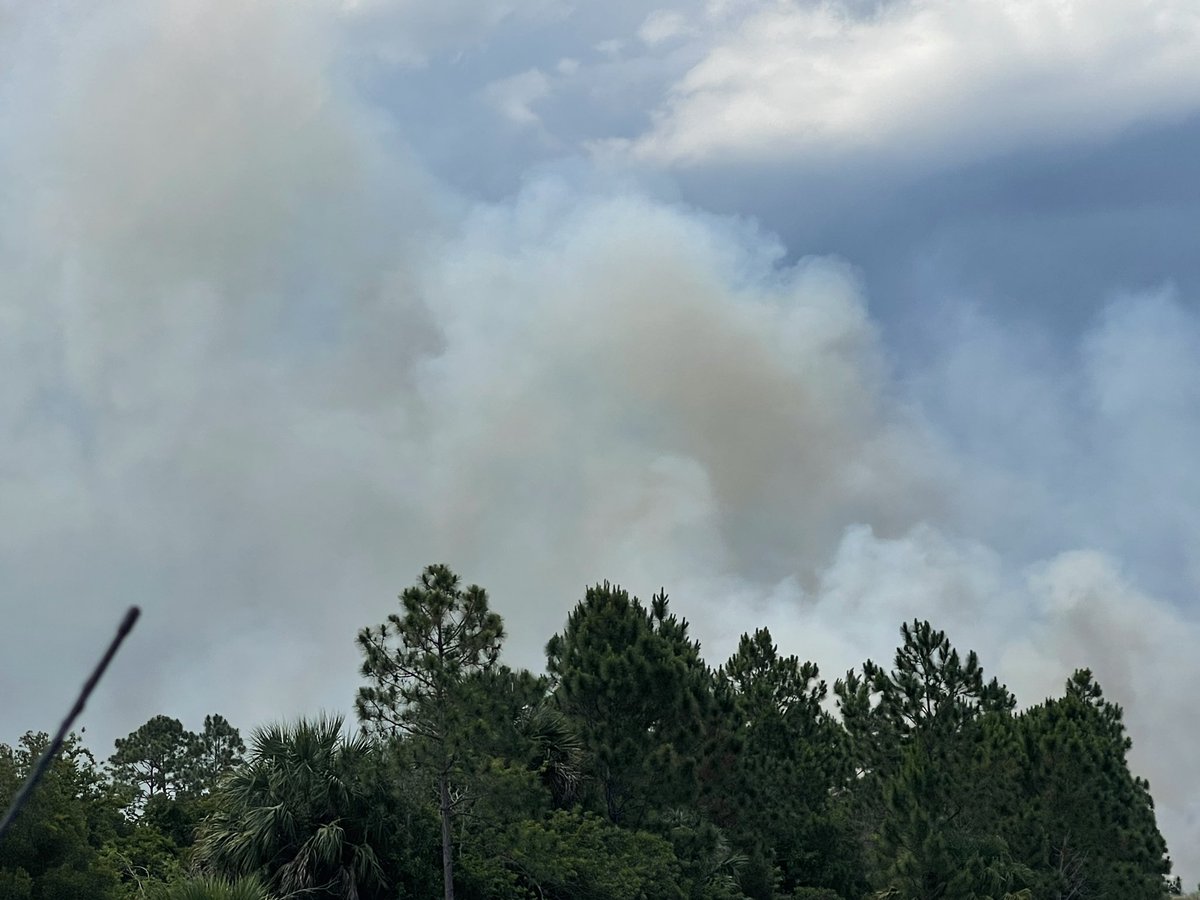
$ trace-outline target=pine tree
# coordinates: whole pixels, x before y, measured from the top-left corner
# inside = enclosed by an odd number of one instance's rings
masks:
[[[822,707],[828,691],[815,664],[780,654],[767,629],[758,629],[753,635],[743,634],[736,653],[717,672],[717,693],[729,697],[738,750],[725,769],[724,794],[734,802],[725,823],[741,846],[779,866],[779,885],[771,892],[790,892],[801,887],[826,887],[850,896],[861,892],[861,865],[847,849],[852,842],[832,796],[835,788],[845,781],[845,757],[841,730]]]
[[[588,589],[584,598],[569,615],[566,628],[547,644],[548,669],[555,682],[554,695],[559,707],[575,725],[588,755],[590,774],[597,790],[600,809],[614,824],[641,825],[652,808],[693,803],[695,796],[695,766],[702,743],[702,706],[707,702],[710,675],[699,655],[699,645],[689,638],[687,622],[670,614],[666,594],[655,595],[649,610],[622,588],[606,583]]]
[[[194,736],[189,754],[190,758],[189,773],[191,790],[197,794],[207,794],[215,788],[219,779],[237,765],[244,756],[245,746],[238,730],[219,714],[210,714],[205,717],[203,729]]]
[[[405,590],[400,597],[404,615],[392,614],[379,627],[362,629],[357,640],[365,658],[360,673],[370,682],[358,690],[356,705],[359,718],[370,731],[391,736],[405,734],[415,737],[427,751],[435,769],[441,822],[444,897],[453,900],[454,894],[451,779],[462,749],[464,700],[463,685],[470,676],[495,666],[504,635],[501,616],[489,610],[486,591],[477,586],[462,587],[459,577],[443,564],[428,566],[420,576],[419,584]]]
[[[1066,695],[1031,708],[1019,718],[1023,754],[1018,811],[1007,828],[1011,840],[1037,874],[1037,895],[1052,898],[1120,897],[1132,900],[1151,900],[1165,894],[1164,879],[1171,869],[1164,841],[1157,828],[1148,783],[1130,774],[1125,757],[1132,743],[1124,730],[1122,708],[1106,700],[1089,670],[1077,670],[1067,684]]]
[[[902,642],[889,672],[867,660],[861,679],[851,673],[835,686],[859,775],[854,785],[861,828],[876,856],[876,879],[909,900],[965,900],[985,888],[971,879],[971,872],[1015,887],[1021,873],[1019,864],[1008,864],[1007,847],[994,841],[994,800],[1003,788],[990,782],[986,768],[975,765],[984,747],[989,719],[1010,717],[1016,699],[994,679],[986,681],[974,650],[962,659],[945,635],[926,622],[914,621],[901,627]]]
[[[158,797],[171,801],[191,787],[193,754],[197,739],[196,735],[184,728],[180,720],[164,715],[156,715],[126,737],[115,739],[115,751],[108,761],[116,781],[129,787],[135,796],[131,809],[140,813],[148,800]]]

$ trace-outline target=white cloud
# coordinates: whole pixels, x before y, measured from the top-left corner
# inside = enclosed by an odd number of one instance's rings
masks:
[[[502,26],[514,21],[539,22],[558,19],[570,9],[562,0],[496,0],[483,4],[466,0],[340,0],[341,15],[353,31],[357,52],[370,52],[387,64],[405,66],[424,66],[437,56],[455,56],[481,48]]]
[[[620,56],[626,45],[626,41],[619,38],[608,38],[598,42],[594,45],[594,49],[599,53],[605,56],[612,58]]]
[[[1053,141],[1108,135],[1136,122],[1184,114],[1200,105],[1200,89],[1188,73],[1200,47],[1200,9],[1185,0],[1014,0],[903,0],[883,5],[872,15],[854,15],[844,6],[787,1],[754,5],[728,33],[713,34],[706,56],[673,86],[651,129],[632,144],[632,152],[647,159],[688,163],[724,158],[773,159],[796,155],[826,159],[845,153],[879,154],[910,161],[959,156],[975,157],[1009,150],[1032,138]]]
[[[677,10],[658,9],[649,13],[637,31],[638,38],[648,46],[653,47],[694,33],[685,15]]]
[[[539,69],[531,69],[526,71],[491,83],[485,89],[484,94],[490,104],[509,121],[519,125],[536,125],[540,123],[539,115],[532,109],[535,104],[550,95],[552,87],[549,77]]]

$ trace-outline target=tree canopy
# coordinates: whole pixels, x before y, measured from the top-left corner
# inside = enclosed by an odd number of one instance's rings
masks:
[[[439,896],[470,900],[1075,900],[1153,900],[1182,892],[1156,824],[1150,785],[1131,771],[1123,711],[1085,668],[1067,677],[1061,694],[1026,708],[968,652],[927,621],[904,622],[890,666],[867,660],[828,686],[815,662],[781,649],[767,628],[750,628],[727,660],[713,668],[662,590],[647,603],[607,581],[587,588],[546,645],[546,674],[510,668],[499,661],[505,628],[483,589],[441,565],[427,567],[381,624],[357,631],[363,682],[356,698],[357,727],[328,714],[258,726],[247,740],[222,716],[211,713],[195,731],[164,712],[119,740],[105,765],[74,735],[0,848],[0,900],[431,900]],[[0,749],[0,804],[11,798],[46,744],[47,736],[31,733]]]
[[[489,610],[487,593],[477,585],[462,588],[459,576],[444,565],[431,565],[422,572],[418,583],[399,596],[404,615],[393,613],[377,628],[363,628],[357,639],[364,656],[361,673],[369,682],[359,690],[355,706],[366,729],[392,737],[405,733],[434,762],[443,845],[443,883],[445,900],[454,899],[454,877],[452,776],[467,747],[465,713],[470,709],[463,692],[469,678],[488,671],[496,664],[504,634],[501,617]]]

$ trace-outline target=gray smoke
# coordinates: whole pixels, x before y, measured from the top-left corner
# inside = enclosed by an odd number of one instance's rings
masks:
[[[517,195],[487,204],[432,177],[407,148],[422,121],[396,121],[362,87],[364,60],[382,53],[359,8],[270,2],[198,4],[179,1],[0,9],[0,497],[5,630],[0,635],[0,738],[52,726],[127,603],[143,604],[146,615],[87,715],[98,750],[160,711],[195,723],[212,710],[243,726],[321,708],[347,709],[356,684],[355,630],[381,620],[424,564],[440,560],[487,587],[509,627],[508,660],[540,668],[542,646],[588,583],[608,577],[644,595],[665,585],[717,664],[745,630],[768,623],[785,649],[816,660],[830,678],[867,657],[889,658],[901,620],[928,616],[1031,703],[1056,692],[1075,666],[1090,665],[1113,698],[1126,705],[1138,770],[1151,779],[1163,827],[1187,879],[1199,869],[1194,722],[1184,714],[1200,628],[1183,606],[1200,581],[1200,482],[1188,450],[1200,444],[1200,320],[1169,288],[1115,299],[1067,354],[1055,353],[973,311],[930,326],[936,353],[901,377],[852,262],[816,256],[789,263],[779,242],[747,221],[709,215],[585,164],[530,175]]]

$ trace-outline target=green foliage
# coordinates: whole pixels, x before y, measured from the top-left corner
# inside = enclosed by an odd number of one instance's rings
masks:
[[[422,572],[418,585],[405,590],[400,597],[404,615],[390,614],[379,627],[361,629],[357,640],[364,657],[360,674],[370,682],[359,689],[355,705],[360,719],[373,732],[394,736],[399,733],[427,739],[451,752],[462,726],[458,697],[463,682],[473,673],[489,669],[495,664],[504,635],[501,617],[489,610],[486,592],[475,584],[462,589],[459,577],[444,565],[431,565]]]
[[[180,720],[163,715],[156,715],[125,738],[118,738],[115,743],[116,749],[109,762],[115,780],[131,787],[135,793],[134,807],[140,809],[148,798],[158,796],[174,798],[185,790],[190,780],[191,750],[196,736],[185,730]]]
[[[659,824],[679,861],[689,897],[693,900],[742,900],[744,896],[739,887],[739,875],[747,860],[746,856],[734,849],[722,830],[693,812],[674,810],[666,814]]]
[[[666,594],[656,595],[649,610],[623,589],[606,583],[588,589],[583,601],[569,614],[566,628],[547,644],[548,669],[554,681],[554,699],[581,739],[597,807],[614,823],[637,825],[645,822],[650,809],[692,804],[696,793],[696,767],[704,739],[703,712],[710,693],[710,675],[699,655],[699,646],[689,638],[687,622],[669,614]]]
[[[851,673],[836,688],[858,775],[850,787],[861,834],[872,851],[873,879],[883,895],[904,900],[968,900],[999,897],[1114,897],[1147,899],[1163,897],[1170,865],[1155,821],[1147,783],[1130,775],[1125,758],[1129,745],[1118,707],[1108,703],[1086,669],[1076,673],[1068,683],[1066,696],[1013,715],[1013,697],[994,680],[986,682],[973,652],[962,660],[943,635],[924,622],[904,627],[894,670],[888,673],[868,662],[861,678]]]
[[[73,734],[68,738],[59,757],[55,759],[43,781],[0,844],[0,899],[11,900],[103,900],[115,896],[119,886],[116,872],[100,852],[101,843],[114,836],[120,819],[117,801],[97,773],[94,759]],[[0,743],[0,808],[5,809],[50,741],[45,733],[26,733],[14,748]]]
[[[185,852],[179,843],[153,826],[145,819],[129,825],[102,847],[101,854],[106,861],[121,877],[124,895],[141,898],[147,885],[169,882],[181,877],[186,869]]]
[[[103,855],[118,872],[129,895],[141,897],[145,885],[171,882],[188,868],[197,827],[213,805],[209,796],[221,778],[242,760],[245,748],[239,732],[221,715],[207,715],[201,733],[188,732],[179,720],[158,714],[115,744],[116,750],[107,763],[116,793],[121,797],[127,822],[104,848]]]
[[[529,761],[550,793],[555,807],[571,806],[582,794],[586,760],[586,754],[582,740],[571,722],[554,706],[544,702],[521,711],[517,721],[523,735],[529,742]]]
[[[686,900],[685,879],[669,842],[652,834],[620,828],[594,815],[558,810],[543,821],[525,821],[514,824],[495,836],[484,853],[463,856],[464,897],[470,900],[513,900],[529,898],[556,900]]]
[[[862,861],[856,854],[844,812],[834,800],[835,791],[848,776],[843,731],[822,707],[828,691],[815,664],[779,654],[768,630],[759,629],[752,635],[742,635],[737,651],[717,673],[717,695],[728,698],[729,722],[738,749],[721,769],[721,819],[735,839],[763,860],[757,870],[777,869],[775,883],[768,885],[763,874],[757,874],[750,892],[760,898],[804,887],[821,888],[855,894],[862,891]]]
[[[147,900],[272,900],[271,896],[258,879],[253,877],[244,878],[233,881],[210,876],[199,876],[179,879],[168,884],[156,886],[147,892]]]
[[[384,863],[389,842],[400,837],[390,832],[384,797],[372,776],[374,747],[365,737],[349,738],[343,734],[341,717],[268,726],[254,731],[247,760],[223,781],[215,793],[215,810],[203,824],[196,850],[201,864],[230,879],[260,874],[271,890],[285,897],[302,891],[313,897],[368,898],[389,896],[389,880]]]
[[[435,767],[442,832],[443,880],[446,900],[454,897],[453,808],[451,777],[469,748],[473,691],[470,679],[489,671],[496,663],[504,635],[501,616],[489,610],[486,591],[475,585],[462,589],[459,577],[444,565],[431,565],[422,572],[418,585],[405,589],[400,598],[404,615],[392,614],[379,627],[361,629],[357,640],[364,657],[360,674],[370,682],[359,689],[355,707],[366,730],[391,737],[406,735],[416,740],[418,750],[426,750],[426,759]]]
[[[861,678],[851,673],[834,685],[858,776],[851,786],[860,839],[874,858],[875,882],[896,891],[898,897],[914,900],[967,898],[992,888],[981,886],[979,879],[1018,880],[1023,870],[1016,864],[1006,866],[1007,846],[992,839],[997,802],[1004,788],[993,783],[990,767],[976,765],[985,747],[989,722],[1007,720],[1016,702],[997,680],[986,681],[974,650],[962,659],[945,635],[924,621],[901,626],[902,645],[896,651],[893,670],[887,671],[867,660]]]
[[[1164,894],[1164,879],[1171,869],[1164,842],[1157,828],[1147,782],[1130,775],[1125,758],[1131,743],[1125,734],[1120,707],[1107,701],[1088,670],[1078,670],[1068,682],[1065,696],[1033,707],[1021,717],[1019,733],[1023,751],[1019,799],[1008,829],[1013,846],[1019,846],[1037,873],[1036,892],[1084,896],[1118,896],[1132,900],[1158,898]]]
[[[182,721],[158,714],[128,735],[115,741],[116,750],[108,761],[114,782],[127,790],[129,799],[128,812],[135,817],[155,806],[157,815],[187,819],[179,827],[193,829],[199,816],[195,808],[188,812],[170,810],[170,802],[194,800],[211,792],[221,777],[235,766],[242,758],[245,748],[239,733],[222,715],[206,715],[203,730],[197,734],[184,729]],[[175,834],[180,845],[190,844],[190,835]]]
[[[17,867],[13,869],[0,869],[0,900],[30,900],[33,896],[34,884],[32,876],[22,867]]]
[[[1130,773],[1124,717],[1086,670],[1075,672],[1062,695],[1017,714],[1012,694],[927,622],[908,623],[889,670],[868,661],[833,686],[840,716],[829,713],[827,688],[815,664],[781,653],[765,628],[743,635],[735,654],[714,673],[661,593],[648,606],[608,583],[591,588],[547,646],[549,677],[509,668],[496,661],[504,628],[479,587],[462,588],[449,568],[432,565],[402,597],[403,611],[358,636],[366,682],[356,698],[363,731],[353,738],[332,718],[259,728],[246,755],[238,731],[220,716],[209,716],[198,734],[162,714],[118,742],[106,774],[73,736],[0,849],[0,900],[392,900],[458,896],[464,900],[1080,900],[1151,900],[1183,894],[1157,827],[1148,783]],[[0,745],[0,802],[12,796],[48,740],[31,733],[14,747]]]
[[[203,729],[195,736],[190,745],[188,773],[190,792],[198,794],[207,794],[215,788],[222,777],[240,763],[244,756],[245,746],[238,730],[219,714],[212,714],[205,717]]]

